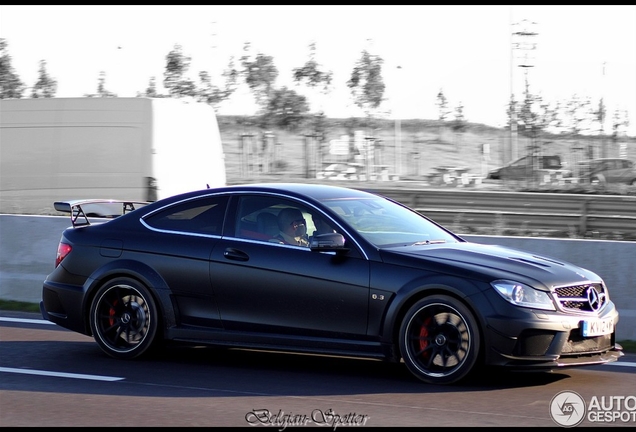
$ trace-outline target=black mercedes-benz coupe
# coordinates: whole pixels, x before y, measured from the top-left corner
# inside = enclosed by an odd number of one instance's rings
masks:
[[[431,384],[455,384],[483,365],[525,370],[546,370],[614,362],[623,352],[614,339],[619,316],[605,283],[597,274],[563,261],[509,248],[469,242],[412,209],[387,198],[359,190],[329,185],[279,183],[229,186],[190,192],[151,203],[95,200],[56,202],[56,209],[70,214],[72,225],[61,234],[54,271],[44,280],[41,305],[43,317],[65,328],[93,337],[103,352],[118,359],[133,359],[169,342],[374,358],[404,363],[416,378]],[[110,217],[96,221],[94,213],[106,214]],[[103,210],[117,204],[118,212]]]

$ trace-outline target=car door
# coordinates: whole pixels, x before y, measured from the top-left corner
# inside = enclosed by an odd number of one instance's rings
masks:
[[[166,207],[147,216],[143,222],[149,229],[147,237],[148,244],[146,249],[152,251],[152,259],[145,258],[168,286],[177,309],[180,324],[188,324],[219,328],[221,327],[218,309],[209,277],[209,257],[214,245],[221,237],[224,219],[229,197],[225,195],[212,195],[185,201]]]
[[[210,275],[217,298],[224,329],[229,330],[302,336],[333,337],[347,335],[365,336],[367,331],[369,291],[369,263],[354,247],[345,257],[332,253],[311,251],[308,247],[287,245],[253,238],[242,238],[240,224],[251,204],[264,197],[245,195],[238,200],[235,217],[235,230],[222,238],[215,246],[210,259]],[[266,207],[271,210],[280,207],[292,207],[300,209],[308,219],[310,210],[298,201],[272,198]]]

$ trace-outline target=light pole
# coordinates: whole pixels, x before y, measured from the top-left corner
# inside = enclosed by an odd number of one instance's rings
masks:
[[[510,100],[511,117],[510,121],[511,141],[511,160],[515,160],[518,156],[517,104],[518,104],[515,94],[514,82],[515,50],[522,51],[523,55],[521,60],[517,67],[524,68],[524,72],[526,95],[528,91],[528,69],[534,67],[534,59],[531,54],[536,48],[536,43],[531,39],[539,34],[533,28],[538,24],[525,19],[516,23],[511,23],[513,30],[511,33],[511,48],[510,71],[511,101]]]
[[[401,92],[396,92],[395,121],[395,174],[400,178],[402,169],[401,157],[402,153],[401,132],[401,124],[400,113],[398,107],[400,102],[398,96]],[[399,72],[402,68],[399,64],[396,69]],[[398,80],[397,81],[399,84],[400,80],[400,73],[397,73]]]

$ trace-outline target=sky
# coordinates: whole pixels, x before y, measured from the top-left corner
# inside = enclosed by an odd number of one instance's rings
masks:
[[[275,85],[288,87],[310,97],[312,111],[322,110],[330,117],[361,116],[345,84],[364,49],[383,60],[382,72],[386,88],[382,108],[389,118],[438,119],[437,94],[442,90],[451,108],[462,106],[466,121],[501,127],[506,124],[506,107],[513,90],[520,100],[527,76],[531,92],[550,102],[565,101],[576,95],[590,98],[597,103],[602,97],[609,112],[626,110],[631,123],[629,134],[636,137],[636,6],[462,5],[428,6],[273,5],[141,6],[110,5],[98,6],[1,5],[0,10],[0,37],[7,40],[14,70],[29,88],[37,81],[40,60],[46,60],[48,74],[58,82],[57,97],[77,97],[96,92],[100,71],[106,73],[106,88],[120,96],[133,96],[147,88],[150,78],[154,76],[161,92],[166,55],[178,44],[191,60],[190,78],[198,82],[198,71],[209,71],[216,85],[221,85],[220,75],[232,57],[241,58],[244,44],[249,41],[253,52],[271,56],[280,74]],[[333,89],[326,97],[307,93],[306,87],[297,87],[291,72],[308,61],[312,42],[316,47],[316,59],[324,71],[333,72]],[[256,108],[249,90],[244,86],[218,108],[218,114],[253,114]],[[518,30],[529,30],[537,35],[520,38],[512,37]],[[512,49],[515,42],[526,42],[527,50]],[[532,67],[519,67],[520,62]]]

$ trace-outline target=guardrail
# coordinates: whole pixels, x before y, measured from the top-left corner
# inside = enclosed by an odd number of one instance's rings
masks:
[[[480,232],[484,230],[502,229],[529,231],[533,230],[567,232],[580,236],[596,233],[636,236],[636,196],[598,195],[518,192],[483,191],[448,189],[374,188],[358,188],[382,195],[407,205],[445,226],[469,228],[473,232]]]

